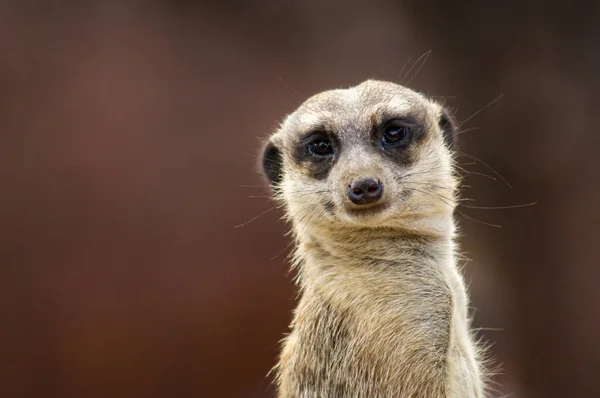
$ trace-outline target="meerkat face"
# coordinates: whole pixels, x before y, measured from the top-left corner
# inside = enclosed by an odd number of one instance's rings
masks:
[[[440,105],[409,89],[392,83],[376,81],[368,81],[348,89],[327,91],[313,96],[285,119],[278,131],[271,136],[263,154],[262,163],[264,171],[274,190],[277,198],[284,201],[290,218],[295,221],[310,220],[310,224],[339,228],[345,225],[355,225],[377,227],[411,226],[416,220],[452,214],[455,202],[456,179],[453,174],[452,153],[454,130],[452,121]]]

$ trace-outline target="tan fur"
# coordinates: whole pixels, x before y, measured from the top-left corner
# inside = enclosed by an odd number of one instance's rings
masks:
[[[287,217],[292,224],[296,243],[294,265],[297,269],[301,298],[295,311],[290,334],[285,340],[277,370],[278,398],[409,397],[483,397],[482,366],[469,328],[467,292],[456,264],[455,225],[453,218],[458,183],[453,170],[452,152],[445,143],[438,121],[443,111],[440,105],[409,89],[388,82],[368,81],[351,89],[327,91],[312,97],[286,119],[269,141],[281,151],[282,179],[277,185],[277,199],[285,204]],[[404,168],[369,144],[373,126],[390,116],[416,115],[425,133],[423,140],[414,149],[412,163]],[[319,180],[307,175],[306,164],[293,156],[299,136],[315,129],[326,129],[342,135],[342,147],[327,177]],[[351,178],[367,174],[379,176],[384,183],[384,209],[364,213],[349,212],[344,190]],[[327,203],[333,203],[333,211],[326,211]]]

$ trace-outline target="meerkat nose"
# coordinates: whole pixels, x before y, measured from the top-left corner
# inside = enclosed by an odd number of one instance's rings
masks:
[[[351,202],[358,205],[364,205],[373,203],[381,199],[383,191],[383,185],[380,180],[368,177],[369,178],[360,178],[355,180],[350,184],[348,185],[347,194]]]

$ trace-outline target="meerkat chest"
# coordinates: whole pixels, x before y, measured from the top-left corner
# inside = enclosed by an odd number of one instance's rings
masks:
[[[285,390],[281,390],[281,397],[294,398],[399,397],[442,397],[444,385],[444,366],[448,340],[449,318],[441,314],[429,313],[429,319],[410,319],[410,311],[407,307],[405,315],[400,307],[393,313],[386,313],[385,309],[371,308],[370,312],[356,311],[356,307],[343,308],[334,305],[320,297],[303,297],[296,313],[293,330],[286,343],[281,358],[281,385]]]

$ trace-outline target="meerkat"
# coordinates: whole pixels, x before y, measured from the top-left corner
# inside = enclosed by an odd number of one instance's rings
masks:
[[[262,153],[262,167],[277,200],[283,204],[286,216],[292,226],[296,244],[292,264],[296,268],[300,297],[275,372],[279,398],[401,398],[432,397],[467,398],[484,396],[483,367],[480,351],[471,332],[466,288],[457,265],[456,226],[453,215],[457,200],[458,181],[453,154],[455,123],[442,106],[421,94],[394,83],[370,80],[351,88],[326,91],[311,97],[285,119],[277,131],[271,135]]]

